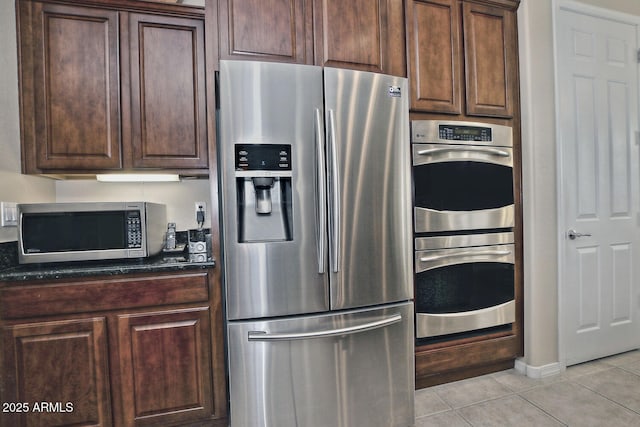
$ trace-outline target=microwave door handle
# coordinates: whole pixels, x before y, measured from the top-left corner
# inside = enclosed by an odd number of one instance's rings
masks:
[[[463,251],[446,254],[437,255],[420,257],[420,262],[429,262],[438,261],[443,259],[452,258],[472,256],[505,256],[511,254],[511,250],[489,250],[485,251]]]
[[[348,327],[325,330],[310,332],[272,333],[264,331],[248,331],[248,341],[281,341],[319,338],[342,335],[348,335],[383,328],[402,321],[402,315],[398,313],[383,319],[352,326]]]
[[[417,154],[422,155],[427,155],[438,154],[448,152],[473,152],[498,156],[503,157],[509,157],[510,153],[506,151],[495,148],[489,147],[439,147],[437,148],[433,148],[421,150],[418,151]]]
[[[331,254],[330,258],[332,266],[332,270],[335,274],[339,271],[340,259],[340,229],[341,225],[340,212],[340,201],[338,177],[338,169],[336,143],[336,135],[335,114],[332,109],[328,109],[329,124],[328,137],[330,168],[329,176],[331,205],[330,224],[330,240]]]
[[[318,269],[318,274],[323,274],[327,271],[325,270],[326,260],[326,252],[325,243],[327,231],[326,198],[326,183],[325,160],[323,125],[322,115],[320,110],[316,108],[315,115],[317,163],[316,165],[317,171],[316,175],[318,196],[317,205],[317,219],[319,223],[316,229],[317,233]]]

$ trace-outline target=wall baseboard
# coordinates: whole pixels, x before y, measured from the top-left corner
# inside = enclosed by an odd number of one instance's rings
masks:
[[[541,366],[535,366],[529,365],[522,359],[520,358],[515,360],[514,369],[518,372],[531,378],[538,379],[553,376],[562,373],[566,368],[559,362],[549,364]]]

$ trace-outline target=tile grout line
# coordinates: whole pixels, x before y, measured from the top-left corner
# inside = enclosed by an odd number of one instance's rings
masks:
[[[550,417],[554,420],[561,424],[563,426],[568,427],[569,425],[546,410],[534,402],[528,399],[524,396],[520,394],[518,394],[518,396],[531,405]],[[569,381],[567,380],[560,380],[562,381],[558,381],[558,382]]]

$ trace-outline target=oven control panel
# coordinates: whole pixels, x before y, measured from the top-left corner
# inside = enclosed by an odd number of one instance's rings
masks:
[[[471,145],[513,147],[513,129],[509,126],[477,122],[453,121],[427,120],[413,120],[411,123],[411,142],[422,144],[441,144],[464,145]]]
[[[450,125],[441,125],[439,127],[439,139],[443,140],[462,141],[488,142],[492,142],[492,129],[487,127]]]

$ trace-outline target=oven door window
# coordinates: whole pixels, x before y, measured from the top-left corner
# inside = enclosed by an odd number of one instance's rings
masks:
[[[421,164],[413,167],[415,195],[415,206],[440,211],[472,211],[505,207],[514,203],[513,186],[513,167],[486,162],[472,161],[448,161],[442,162]]]
[[[514,299],[514,267],[513,263],[491,262],[473,262],[459,264],[447,265],[417,273],[416,290],[416,313],[442,314],[447,313],[460,313],[492,307],[510,301]]]

